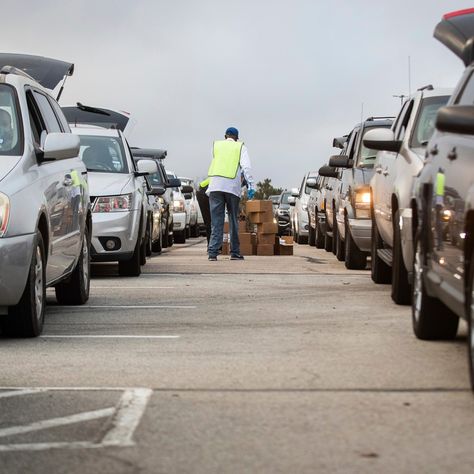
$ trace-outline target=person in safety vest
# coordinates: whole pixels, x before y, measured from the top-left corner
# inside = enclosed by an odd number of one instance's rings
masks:
[[[209,197],[206,193],[208,189],[210,179],[208,178],[199,183],[199,188],[196,194],[196,196],[201,212],[205,228],[208,245],[209,246],[210,239],[211,235],[211,217],[210,210]]]
[[[213,159],[209,168],[208,175],[210,179],[208,191],[211,215],[211,237],[208,252],[209,261],[216,261],[223,238],[223,230],[226,207],[228,214],[230,234],[231,260],[245,260],[240,254],[240,246],[238,234],[238,224],[239,208],[241,193],[241,178],[243,174],[248,186],[248,196],[251,200],[255,192],[253,185],[254,181],[251,172],[251,165],[247,148],[242,142],[238,142],[239,132],[235,127],[229,127],[225,133],[225,140],[215,141],[213,149]]]

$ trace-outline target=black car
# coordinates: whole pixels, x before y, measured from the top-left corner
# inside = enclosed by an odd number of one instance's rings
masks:
[[[162,216],[162,246],[165,248],[172,245],[174,241],[173,232],[173,214],[172,210],[173,206],[173,187],[178,187],[182,184],[179,179],[168,179],[163,162],[167,155],[166,150],[156,149],[134,148],[131,149],[134,160],[149,159],[154,160],[158,166],[158,172],[147,177],[147,181],[150,188],[162,187],[166,190],[160,196],[163,209]]]
[[[412,210],[414,229],[414,241],[415,255],[413,269],[412,319],[415,335],[421,339],[452,339],[456,336],[460,317],[468,320],[469,330],[468,348],[471,384],[474,388],[474,191],[474,9],[446,14],[435,30],[434,36],[456,54],[464,62],[466,69],[446,107],[440,108],[436,121],[436,130],[428,143],[425,164],[415,183],[415,203]]]
[[[291,191],[283,191],[279,197],[278,205],[275,212],[275,218],[278,223],[278,233],[281,237],[281,235],[291,235],[290,212],[290,205],[288,200],[291,195]]]

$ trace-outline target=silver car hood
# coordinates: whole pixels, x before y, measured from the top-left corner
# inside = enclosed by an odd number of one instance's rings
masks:
[[[2,181],[18,163],[20,161],[21,157],[22,156],[0,156],[0,181]]]
[[[125,194],[133,192],[132,186],[128,186],[132,180],[132,174],[116,173],[94,172],[88,172],[89,192],[90,196],[104,196]]]

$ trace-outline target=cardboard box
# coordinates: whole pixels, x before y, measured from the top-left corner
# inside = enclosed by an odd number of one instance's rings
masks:
[[[270,234],[266,233],[262,234],[263,233],[258,233],[257,236],[257,242],[260,246],[260,244],[265,245],[274,245],[275,243],[275,234]]]
[[[280,235],[279,240],[280,245],[285,246],[292,246],[294,243],[293,236],[281,236]]]
[[[272,222],[268,222],[260,223],[257,224],[257,232],[260,234],[276,234],[278,231],[278,224],[274,223],[272,219]]]
[[[274,254],[274,244],[258,244],[257,247],[257,255],[260,256],[273,256]]]
[[[239,233],[246,233],[248,232],[247,227],[247,222],[245,221],[239,221],[239,225],[238,230]]]
[[[293,251],[294,247],[292,245],[290,246],[279,246],[278,253],[278,255],[283,256],[289,256],[293,255]]]
[[[246,214],[252,213],[269,212],[267,213],[273,214],[273,208],[272,201],[270,200],[250,200],[246,202]]]
[[[239,233],[239,241],[242,246],[242,244],[251,245],[255,245],[257,241],[256,236],[256,234],[248,233]]]
[[[230,246],[229,242],[223,242],[222,247],[222,255],[229,255],[230,253]]]
[[[242,244],[241,242],[240,247],[240,254],[244,256],[256,255],[256,246],[251,244]]]
[[[249,221],[253,224],[269,223],[273,223],[273,215],[272,213],[267,211],[262,211],[264,212],[252,212],[248,214]]]

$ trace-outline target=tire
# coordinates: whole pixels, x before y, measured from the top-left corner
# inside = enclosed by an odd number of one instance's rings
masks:
[[[392,299],[396,304],[403,305],[408,305],[411,301],[411,288],[408,279],[408,273],[403,259],[401,243],[401,233],[399,223],[400,212],[397,210],[393,226],[394,240],[392,270],[392,290],[391,295]]]
[[[140,230],[137,240],[132,257],[128,260],[122,261],[119,262],[119,275],[122,276],[138,277],[141,273],[141,239]]]
[[[145,240],[146,244],[145,249],[145,257],[149,257],[151,256],[153,251],[152,248],[152,225],[151,221],[149,221],[147,227],[147,232]],[[145,261],[144,265],[146,263],[146,259]]]
[[[186,240],[186,230],[181,230],[183,231],[175,232],[174,233],[174,238],[175,242],[180,244],[184,244]]]
[[[46,299],[46,263],[44,243],[42,235],[39,231],[36,236],[34,250],[25,288],[18,304],[9,308],[8,316],[2,318],[2,334],[5,336],[20,337],[36,337],[40,335],[43,329]]]
[[[336,217],[336,212],[337,211],[333,210],[333,216],[332,231],[333,235],[332,242],[332,252],[335,256],[336,254],[336,249],[337,235],[338,231]]]
[[[308,244],[311,246],[315,246],[315,230],[309,224],[309,229]]]
[[[296,242],[301,245],[303,244],[307,244],[308,242],[308,237],[304,236],[302,236],[298,233],[297,237]]]
[[[456,315],[439,300],[427,294],[424,281],[424,268],[426,259],[421,242],[421,238],[418,235],[415,241],[415,256],[413,264],[412,312],[412,322],[414,332],[417,338],[424,340],[449,340],[456,337],[459,321],[459,317]]]
[[[199,237],[200,232],[199,231],[199,227],[197,223],[195,225],[191,227],[191,236],[192,238],[196,238]]]
[[[324,248],[325,239],[324,236],[323,230],[318,218],[316,216],[315,240],[315,244],[316,248],[320,249]]]
[[[471,388],[474,392],[474,307],[473,309],[474,301],[474,252],[472,252],[470,262],[470,266],[469,277],[467,289],[467,299],[466,312],[468,324],[468,352],[469,370],[470,376]]]
[[[152,243],[152,251],[155,253],[161,253],[163,246],[163,234],[164,233],[160,232],[159,239],[156,241]]]
[[[390,284],[392,276],[392,268],[388,265],[379,257],[377,253],[377,249],[383,248],[383,242],[378,229],[373,213],[372,214],[371,245],[371,278],[375,284]]]
[[[140,249],[139,257],[140,259],[140,265],[142,265],[142,266],[146,264],[147,250],[149,244],[150,238],[146,236],[145,237],[141,242]]]
[[[351,269],[360,270],[365,269],[367,264],[367,255],[358,248],[354,241],[352,237],[348,223],[346,218],[345,223],[345,265],[347,269]]]
[[[345,261],[345,250],[344,241],[342,241],[341,236],[338,230],[337,223],[338,222],[334,222],[333,227],[335,226],[336,231],[333,231],[333,235],[335,239],[335,247],[336,251],[335,254],[338,261]]]
[[[329,227],[330,226],[326,225],[326,231],[324,235],[324,249],[328,252],[332,252],[333,241],[333,237],[328,235]]]
[[[167,237],[168,247],[172,247],[174,243],[174,232],[172,231]]]
[[[190,226],[188,226],[187,228],[186,226],[185,233],[185,239],[189,239],[191,237]]]
[[[162,230],[162,248],[167,248],[169,244],[168,245],[169,233],[169,218],[167,218],[166,223],[164,230],[163,232]]]
[[[90,287],[90,236],[88,227],[86,226],[83,239],[81,251],[78,261],[74,270],[70,277],[66,281],[62,282],[55,286],[56,298],[59,305],[81,305],[86,303],[89,299]]]

